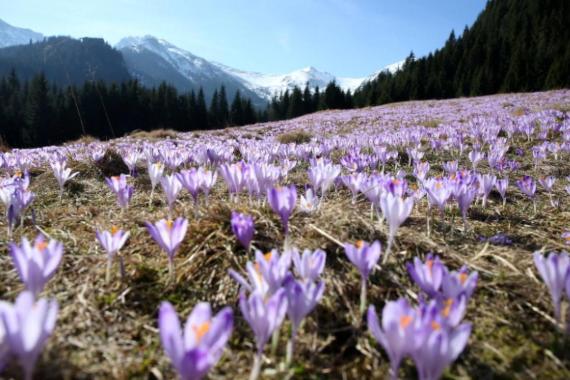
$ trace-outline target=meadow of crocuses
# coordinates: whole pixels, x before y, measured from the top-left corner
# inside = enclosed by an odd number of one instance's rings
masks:
[[[570,90],[449,100],[400,103],[358,110],[321,112],[292,120],[223,130],[174,134],[142,132],[106,143],[86,139],[66,145],[0,153],[0,248],[0,374],[8,378],[41,379],[203,379],[309,379],[570,378],[570,259],[565,249],[570,243]]]

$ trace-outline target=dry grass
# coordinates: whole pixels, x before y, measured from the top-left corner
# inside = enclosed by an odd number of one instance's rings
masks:
[[[277,141],[283,144],[295,143],[299,144],[306,143],[310,142],[313,137],[311,133],[301,130],[297,130],[285,133],[284,133],[276,137]]]
[[[283,240],[278,219],[264,204],[249,204],[245,195],[236,203],[229,203],[225,186],[218,182],[207,205],[202,201],[196,212],[187,193],[178,202],[176,213],[190,219],[189,231],[176,259],[177,284],[167,285],[167,258],[151,239],[143,224],[166,216],[166,208],[160,190],[149,209],[148,179],[144,173],[135,180],[136,192],[129,209],[121,215],[98,170],[78,167],[82,173],[68,184],[63,203],[58,203],[57,184],[49,171],[39,171],[32,181],[32,189],[37,195],[35,203],[36,227],[28,220],[16,234],[17,239],[42,232],[63,242],[66,249],[62,265],[43,294],[57,298],[60,305],[59,323],[40,360],[37,379],[172,379],[174,374],[160,346],[156,321],[159,302],[170,300],[184,318],[199,300],[208,300],[217,309],[230,304],[236,313],[236,326],[226,353],[210,375],[212,379],[247,379],[253,355],[252,333],[237,309],[238,286],[226,275],[229,268],[240,270],[251,257],[237,243],[230,230],[229,221],[231,210],[247,212],[254,216],[257,230],[254,245],[264,251],[281,245]],[[475,326],[468,347],[448,373],[448,378],[510,379],[515,378],[570,379],[570,345],[550,316],[552,312],[546,288],[537,278],[530,254],[536,249],[563,250],[560,235],[570,222],[569,199],[558,182],[553,196],[561,200],[561,210],[555,210],[549,204],[547,194],[538,192],[538,214],[532,215],[532,204],[513,188],[509,188],[507,205],[503,208],[497,194],[493,193],[486,210],[478,204],[469,211],[470,230],[464,231],[456,208],[450,209],[444,222],[435,217],[430,237],[426,232],[426,200],[417,204],[411,217],[400,230],[391,262],[370,277],[369,302],[381,310],[385,302],[403,296],[414,299],[418,290],[410,281],[403,264],[416,256],[435,251],[451,269],[466,264],[480,272],[480,280],[466,317]],[[269,379],[384,379],[388,372],[387,356],[364,328],[358,326],[359,276],[346,259],[339,242],[361,239],[386,241],[386,227],[369,217],[369,203],[360,197],[354,205],[347,190],[341,189],[330,193],[319,211],[312,215],[294,214],[291,220],[292,243],[301,248],[323,248],[327,253],[325,298],[303,325],[292,373],[280,370],[287,334],[283,331],[277,356],[267,355],[262,376]],[[114,224],[130,231],[129,241],[123,251],[127,273],[126,282],[120,283],[117,273],[109,286],[104,283],[105,256],[93,237],[97,228],[109,228]],[[9,256],[0,255],[0,268],[4,274],[0,281],[1,299],[13,299],[22,289]],[[570,171],[568,160],[562,159],[539,167],[537,173],[558,175]],[[513,240],[512,246],[500,246],[481,241],[480,236],[489,237],[502,232]],[[406,360],[400,373],[403,378],[416,377],[413,365]],[[298,185],[306,181],[305,173],[298,169],[289,178]],[[20,378],[19,368],[11,364],[7,377]],[[118,165],[115,152],[108,151],[109,168]],[[0,240],[5,253],[7,240]]]

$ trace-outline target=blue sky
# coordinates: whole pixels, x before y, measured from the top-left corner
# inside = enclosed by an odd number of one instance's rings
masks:
[[[470,26],[485,6],[486,0],[75,0],[0,0],[1,18],[12,25],[29,28],[47,35],[100,36],[113,45],[122,37],[150,34],[164,39],[195,54],[236,68],[267,73],[283,73],[311,65],[339,76],[364,77],[386,65],[404,59],[412,49],[416,55],[423,55],[441,46],[453,28],[460,33],[466,24]]]

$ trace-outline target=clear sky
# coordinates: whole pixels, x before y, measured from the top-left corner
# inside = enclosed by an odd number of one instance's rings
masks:
[[[68,35],[73,37],[98,36],[115,45],[123,36],[155,35],[195,54],[236,68],[267,73],[283,73],[311,65],[339,76],[359,77],[368,75],[388,64],[402,60],[413,50],[416,55],[423,55],[441,46],[452,29],[460,33],[466,24],[470,26],[485,6],[486,0],[0,0],[0,18],[12,25],[29,28],[47,35]]]

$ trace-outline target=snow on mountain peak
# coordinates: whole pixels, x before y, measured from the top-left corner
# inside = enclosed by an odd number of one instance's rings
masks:
[[[17,45],[27,44],[31,41],[41,41],[43,38],[43,34],[35,32],[29,29],[19,28],[13,26],[0,19],[0,48]]]

